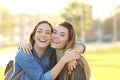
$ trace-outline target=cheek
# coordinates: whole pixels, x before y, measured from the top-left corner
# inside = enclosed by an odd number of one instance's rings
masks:
[[[47,38],[50,42],[51,40],[51,35],[48,35]]]
[[[51,34],[45,34],[44,37],[49,39],[50,37],[51,39]],[[39,35],[42,37],[42,34]]]
[[[38,36],[36,33],[33,37],[34,40],[39,37]]]
[[[62,39],[61,44],[62,47],[65,47],[67,45],[68,41],[67,39]]]
[[[51,35],[48,35],[48,37],[51,41]]]
[[[41,35],[39,33],[35,33],[34,37],[39,37]]]

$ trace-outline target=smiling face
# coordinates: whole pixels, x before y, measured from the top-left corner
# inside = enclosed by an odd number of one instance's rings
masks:
[[[68,38],[69,34],[68,29],[60,25],[58,25],[54,30],[52,35],[51,46],[51,47],[59,50],[65,48],[68,42]]]
[[[41,48],[45,48],[50,44],[51,38],[51,28],[48,24],[44,23],[43,23],[39,25],[36,31],[34,36],[35,44],[33,45],[40,47]]]
[[[52,35],[51,46],[51,47],[56,49],[57,50],[61,50],[62,49],[66,50],[70,48],[73,48],[73,46],[75,42],[75,32],[73,27],[70,23],[65,21],[66,22],[63,22],[59,24],[58,25],[54,30]]]
[[[47,48],[50,43],[51,39],[51,35],[53,31],[52,25],[48,22],[46,21],[42,21],[38,23],[35,27],[30,36],[30,42],[32,45],[33,46],[40,48]]]

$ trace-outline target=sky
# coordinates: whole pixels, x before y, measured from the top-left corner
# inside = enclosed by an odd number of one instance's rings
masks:
[[[8,12],[9,11],[13,14],[18,14],[16,13],[22,12],[30,14],[32,14],[32,15],[36,13],[36,12],[39,13],[47,13],[51,14],[58,13],[60,9],[61,9],[67,5],[67,3],[71,0],[0,0],[0,6],[2,7],[6,7],[8,8]],[[92,5],[92,11],[93,9],[92,15],[94,19],[98,18],[103,19],[108,16],[109,16],[111,11],[117,7],[117,5],[119,5],[120,4],[120,0],[77,0],[83,2],[84,2],[88,4]]]

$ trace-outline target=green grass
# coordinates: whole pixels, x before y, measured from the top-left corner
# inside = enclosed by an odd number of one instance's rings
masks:
[[[12,47],[10,47],[0,48],[0,56],[4,55],[5,54],[9,54],[14,52],[18,50],[16,49],[19,47],[14,46]],[[4,80],[4,73],[5,67],[1,67],[0,65],[0,80]],[[4,62],[4,61],[3,60],[3,62]]]
[[[0,80],[4,80],[4,72],[5,68],[1,67],[0,68]]]
[[[108,48],[110,49],[103,50],[91,51],[87,51],[85,55],[84,55],[86,58],[90,66],[91,70],[91,77],[95,78],[95,80],[120,80],[120,75],[119,77],[120,73],[120,48]]]
[[[120,47],[115,47],[117,48],[110,48],[103,50],[85,51],[87,52],[83,55],[86,57],[86,58],[90,66],[91,70],[91,77],[94,78],[96,79],[94,80],[120,80],[120,75],[119,77],[120,73]],[[9,47],[1,49],[0,50],[0,56],[4,54],[5,52],[6,54],[13,51],[16,51],[17,47]],[[3,76],[4,70],[5,68],[0,67],[0,80],[3,80]]]
[[[0,48],[0,57],[2,55],[11,53],[17,51],[17,48],[19,47],[13,46],[12,47],[8,47]]]

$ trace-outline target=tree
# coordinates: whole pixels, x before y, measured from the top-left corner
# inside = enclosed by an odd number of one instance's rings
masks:
[[[4,35],[9,32],[11,32],[14,26],[14,19],[12,15],[8,12],[6,8],[0,8],[0,33]]]
[[[50,22],[53,26],[53,27],[57,25],[55,24],[57,24],[62,21],[63,21],[63,18],[58,14],[41,14],[39,13],[33,16],[34,20],[33,22],[36,23],[34,25],[38,23],[38,22],[42,20],[46,20]]]
[[[69,2],[67,6],[63,8],[63,10],[61,12],[61,16],[66,20],[70,21],[75,27],[75,28],[78,38],[81,34],[81,27],[85,28],[84,29],[85,32],[88,28],[89,29],[90,26],[92,21],[91,10],[91,6],[87,4],[82,3],[75,0],[74,0],[70,2]],[[81,25],[82,24],[84,25]]]

